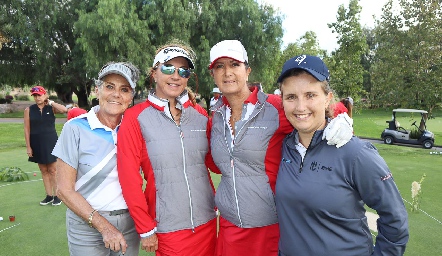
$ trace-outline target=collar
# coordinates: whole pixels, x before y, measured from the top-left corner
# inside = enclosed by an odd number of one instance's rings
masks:
[[[160,111],[163,111],[170,115],[169,106],[169,100],[160,98],[155,94],[155,90],[153,88],[149,93],[148,97],[147,99],[153,107]],[[188,108],[191,104],[191,102],[189,98],[188,91],[185,89],[176,99],[177,103],[175,107],[178,109]]]
[[[295,128],[288,136],[287,134],[287,146],[292,149],[296,149],[298,145],[298,142],[300,145],[298,132]],[[316,146],[321,143],[324,130],[316,130],[313,135],[312,139],[308,148],[312,148]],[[325,129],[327,126],[323,128]]]
[[[91,109],[86,115],[89,125],[93,131],[95,129],[101,128],[107,131],[112,131],[112,129],[102,124],[99,120],[96,114],[99,111],[100,107],[99,105],[92,107]],[[115,129],[117,131],[121,123],[121,120],[120,122]]]
[[[259,89],[256,87],[254,87],[254,89],[247,99],[244,102],[244,104],[246,104],[250,103],[254,105],[258,102],[258,95]],[[227,101],[226,97],[222,97],[223,104],[227,106],[230,106],[228,101]]]

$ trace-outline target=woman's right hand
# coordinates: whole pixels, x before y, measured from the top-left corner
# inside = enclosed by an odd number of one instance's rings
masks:
[[[117,252],[121,250],[124,255],[125,253],[127,248],[127,244],[125,239],[122,233],[115,228],[112,224],[108,223],[109,224],[104,228],[99,232],[102,234],[103,240],[104,243],[106,248],[109,248],[114,251]]]
[[[158,239],[156,234],[154,234],[148,237],[142,238],[141,239],[141,248],[147,252],[156,252],[154,251],[158,250]]]
[[[27,148],[27,153],[28,157],[33,157],[33,152],[32,148],[28,147],[30,148]]]

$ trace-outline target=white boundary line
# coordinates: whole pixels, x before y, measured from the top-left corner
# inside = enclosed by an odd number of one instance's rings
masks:
[[[21,224],[20,223],[16,223],[18,224],[15,224],[12,226],[5,228],[1,230],[0,229],[0,233],[7,230],[17,226]]]
[[[7,186],[8,186],[16,184],[27,183],[29,182],[42,181],[42,179],[37,179],[39,180],[33,180],[18,182],[12,182],[7,184],[1,185],[0,184],[0,188]]]
[[[442,224],[442,222],[434,217],[430,215],[426,212],[421,209],[418,210],[422,212],[423,212],[423,213],[434,220],[440,224]],[[404,201],[411,205],[411,203],[406,200],[407,199],[402,198]]]

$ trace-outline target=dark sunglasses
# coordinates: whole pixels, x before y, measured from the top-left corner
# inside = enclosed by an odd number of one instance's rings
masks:
[[[170,64],[165,64],[160,67],[161,72],[164,74],[171,75],[175,73],[176,67]],[[179,76],[183,77],[184,78],[189,78],[191,74],[192,73],[190,69],[180,68],[182,67],[178,68],[178,72]]]
[[[37,87],[33,87],[32,89],[31,87],[31,93],[38,92],[44,91],[40,89],[42,88]]]

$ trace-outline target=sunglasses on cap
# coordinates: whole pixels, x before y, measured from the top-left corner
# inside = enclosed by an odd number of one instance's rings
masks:
[[[37,87],[32,87],[34,88],[31,88],[30,92],[33,93],[40,92],[44,92],[41,88]]]
[[[160,69],[163,74],[170,75],[174,74],[177,69],[176,67],[170,64],[165,64],[161,66]],[[191,74],[192,73],[190,69],[183,68],[179,67],[181,68],[178,68],[178,75],[184,78],[189,78]]]

